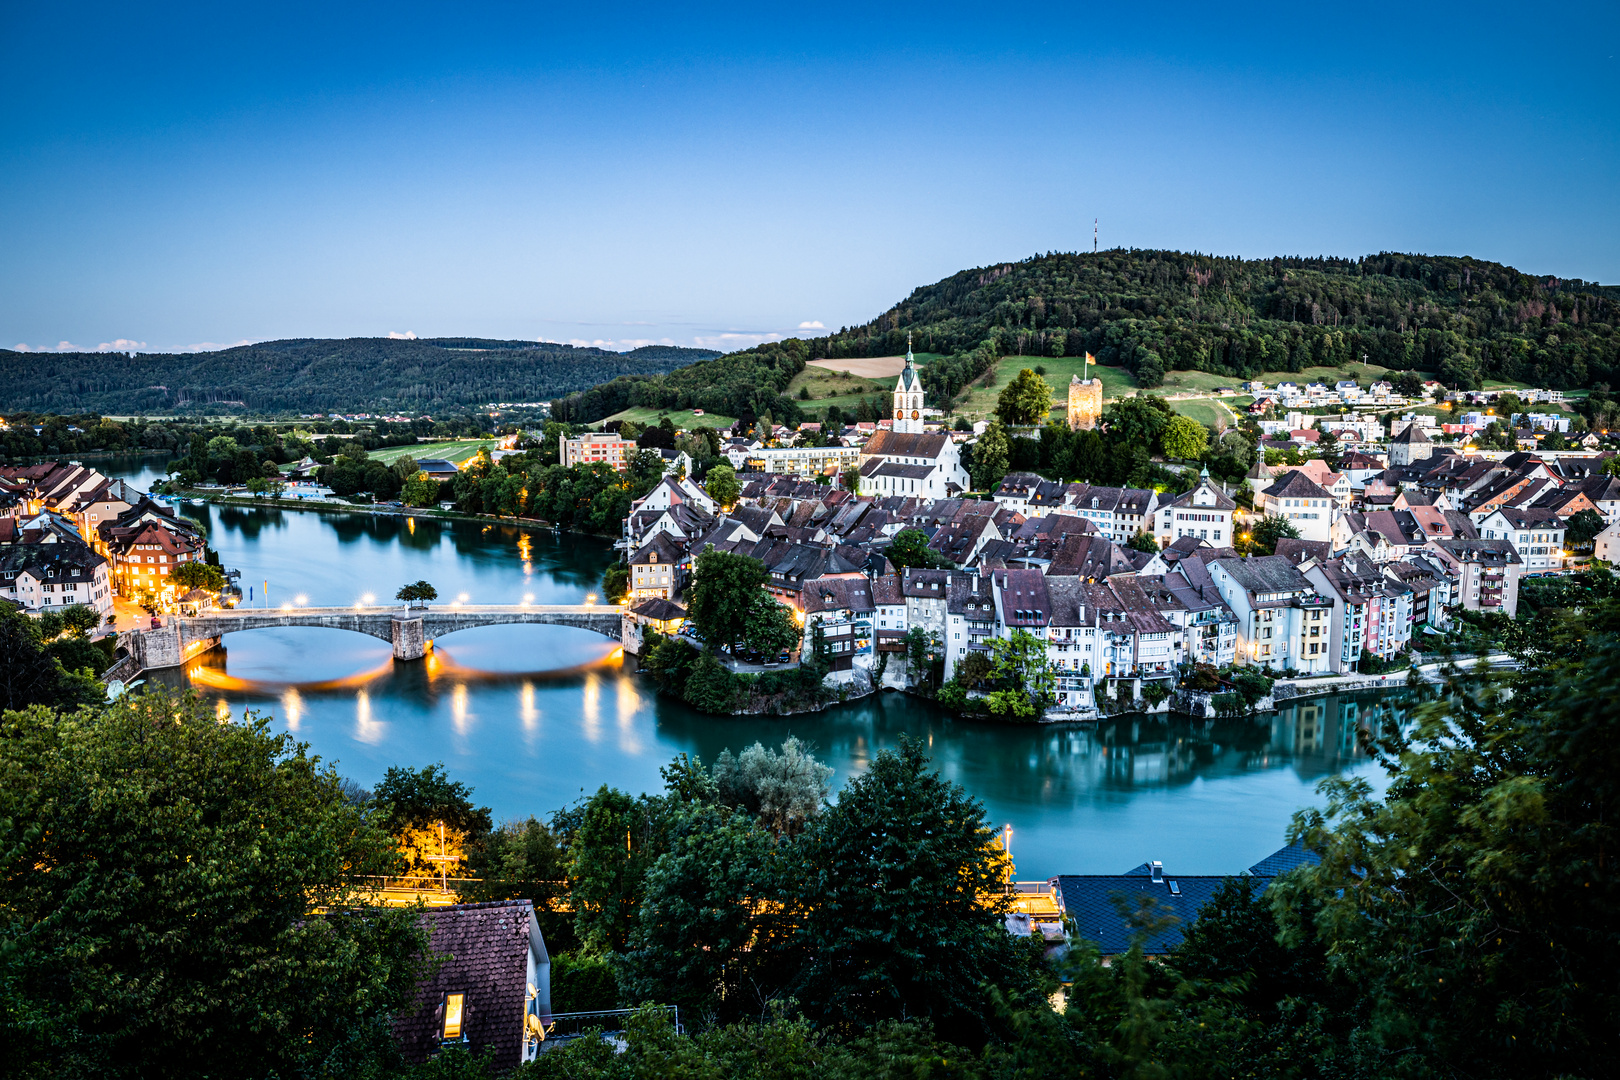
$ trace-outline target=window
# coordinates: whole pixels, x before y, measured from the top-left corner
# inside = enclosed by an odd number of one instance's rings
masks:
[[[465,992],[446,993],[443,1009],[444,1019],[441,1037],[443,1041],[464,1041],[463,1031],[465,1006]]]

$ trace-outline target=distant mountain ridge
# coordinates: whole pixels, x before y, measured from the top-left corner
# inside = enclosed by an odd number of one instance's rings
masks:
[[[431,412],[496,402],[541,402],[622,375],[655,376],[720,354],[712,350],[648,346],[624,353],[561,344],[466,337],[426,339],[373,338],[276,340],[204,353],[26,353],[0,349],[0,410],[75,413],[133,414],[219,412]]]

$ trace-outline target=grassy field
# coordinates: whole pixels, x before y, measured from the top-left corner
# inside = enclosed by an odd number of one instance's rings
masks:
[[[1234,427],[1234,418],[1211,399],[1187,399],[1168,402],[1176,414],[1187,416],[1205,425],[1213,427]]]
[[[985,417],[994,411],[1000,392],[1025,368],[1044,367],[1044,379],[1053,387],[1054,415],[1061,416],[1066,410],[1067,388],[1073,374],[1102,379],[1105,400],[1126,396],[1138,386],[1134,378],[1126,369],[1092,365],[1088,372],[1081,357],[1057,357],[1010,356],[1002,359],[997,365],[992,386],[984,387],[976,381],[956,411],[975,417]]]
[[[838,370],[807,366],[804,371],[794,377],[786,392],[802,409],[818,416],[824,415],[827,406],[834,405],[845,411],[852,409],[862,400],[876,396],[880,398],[886,412],[895,382],[894,378],[877,379],[845,374]],[[807,387],[812,397],[808,401],[801,398],[801,391]]]
[[[644,425],[658,425],[666,415],[678,430],[690,430],[702,426],[718,429],[732,425],[735,421],[734,417],[708,412],[696,417],[690,410],[661,410],[649,407],[634,407],[614,414],[606,420],[632,421]]]
[[[370,452],[369,457],[390,465],[401,457],[409,456],[418,460],[429,459],[442,459],[458,464],[474,456],[480,448],[495,446],[493,440],[459,440],[453,441],[435,442],[384,448]]]

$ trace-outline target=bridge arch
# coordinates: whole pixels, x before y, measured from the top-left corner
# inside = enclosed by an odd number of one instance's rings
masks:
[[[234,609],[174,619],[161,630],[147,631],[146,636],[172,634],[179,638],[173,644],[177,664],[216,644],[226,634],[255,629],[303,626],[348,630],[391,642],[396,659],[416,659],[424,655],[428,641],[467,628],[514,624],[567,626],[591,631],[621,641],[623,617],[619,608],[594,605],[459,605],[447,608],[309,608],[273,610]]]

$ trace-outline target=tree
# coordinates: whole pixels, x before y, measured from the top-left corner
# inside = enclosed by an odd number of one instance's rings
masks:
[[[391,873],[395,849],[375,810],[345,798],[338,777],[259,716],[224,722],[195,697],[151,691],[69,716],[38,707],[6,714],[0,724],[0,872],[6,881],[5,956],[0,972],[7,1031],[0,1057],[9,1075],[219,1077],[374,1075],[393,1064],[392,1016],[411,1000],[427,938],[414,911],[370,906],[364,876]]]
[[[72,637],[81,639],[85,638],[101,624],[102,617],[96,609],[87,605],[76,604],[60,610],[63,632]]]
[[[1132,535],[1127,541],[1125,546],[1136,551],[1148,553],[1155,553],[1160,550],[1158,542],[1150,532],[1143,530]]]
[[[1040,423],[1050,413],[1052,404],[1052,388],[1041,375],[1026,367],[1004,388],[998,398],[997,414],[1007,426],[1022,426]]]
[[[1326,808],[1298,812],[1289,833],[1322,860],[1274,882],[1266,895],[1290,948],[1326,948],[1335,977],[1351,987],[1360,1006],[1346,1017],[1345,1047],[1362,1047],[1368,1061],[1403,1061],[1402,1075],[1558,1076],[1590,1071],[1585,1062],[1613,1053],[1620,994],[1601,980],[1620,958],[1620,946],[1610,931],[1620,913],[1612,883],[1613,833],[1608,811],[1620,794],[1615,725],[1620,694],[1620,642],[1614,633],[1616,606],[1610,600],[1545,623],[1517,654],[1524,667],[1513,673],[1450,672],[1442,688],[1413,683],[1415,726],[1383,726],[1375,733],[1374,754],[1392,778],[1381,798],[1365,779],[1335,778],[1321,783]]]
[[[928,547],[928,537],[919,529],[903,529],[894,536],[884,554],[891,564],[896,567],[936,568],[943,565],[943,561],[937,553]]]
[[[19,710],[35,705],[69,709],[105,701],[107,693],[92,673],[64,666],[42,634],[42,622],[9,605],[0,605],[0,710]]]
[[[990,642],[994,671],[993,678],[1001,687],[986,695],[986,705],[993,714],[1026,720],[1038,717],[1055,699],[1053,692],[1055,680],[1047,659],[1045,641],[1021,629],[1016,629],[1006,638],[991,638]]]
[[[790,988],[811,1020],[834,1027],[863,1027],[891,1017],[924,1017],[969,1045],[985,1037],[985,985],[1018,1002],[1033,989],[1033,980],[1003,922],[1008,864],[985,819],[982,805],[929,769],[920,741],[904,737],[900,749],[879,752],[868,771],[845,785],[837,802],[812,821],[787,854],[783,884],[786,912],[796,929],[787,947],[800,966]]]
[[[390,767],[372,794],[377,805],[386,809],[385,825],[397,840],[402,855],[411,873],[437,875],[442,866],[428,857],[442,855],[457,856],[463,861],[445,869],[452,876],[467,876],[464,863],[481,845],[491,829],[492,820],[490,808],[474,806],[471,787],[450,779],[441,763],[420,768]]]
[[[1300,534],[1291,521],[1282,517],[1268,515],[1260,519],[1252,528],[1249,543],[1254,552],[1261,555],[1274,555],[1277,541],[1285,537],[1298,539]]]
[[[738,680],[724,667],[713,650],[705,650],[696,657],[687,674],[682,692],[683,699],[696,710],[714,715],[726,715],[733,712],[739,697]]]
[[[437,501],[440,484],[425,472],[419,470],[410,474],[404,482],[401,492],[401,499],[408,506],[422,508],[431,506]]]
[[[860,484],[860,472],[857,466],[851,465],[845,467],[840,476],[840,486],[851,492],[858,492]]]
[[[603,594],[607,602],[616,604],[625,598],[629,590],[630,573],[627,565],[620,561],[609,565],[604,572],[601,586]]]
[[[182,563],[173,570],[170,579],[181,592],[199,588],[216,594],[225,588],[226,580],[220,568],[205,562],[192,561]]]
[[[934,658],[934,649],[933,642],[928,632],[921,626],[913,625],[908,630],[904,638],[905,652],[908,674],[913,684],[920,687],[930,675]]]
[[[1423,379],[1419,373],[1411,370],[1402,372],[1393,380],[1393,387],[1398,394],[1409,398],[1417,398],[1423,395]]]
[[[1208,428],[1189,417],[1174,414],[1165,424],[1160,437],[1165,455],[1170,458],[1183,459],[1196,459],[1202,457],[1208,447],[1209,437]]]
[[[603,785],[585,804],[578,828],[570,842],[570,892],[575,908],[575,926],[579,939],[588,949],[624,951],[643,898],[644,880],[648,869],[665,848],[665,808],[660,800],[644,795],[638,798]]]
[[[971,478],[976,489],[980,491],[992,491],[1007,472],[1009,449],[1007,433],[999,419],[991,418],[985,431],[973,444],[971,467]]]
[[[1139,395],[1113,401],[1104,412],[1102,422],[1107,432],[1107,443],[1116,454],[1124,448],[1133,447],[1149,450],[1162,449],[1160,438],[1174,415],[1168,403],[1155,395]]]
[[[700,554],[694,567],[689,617],[710,647],[742,641],[755,597],[771,579],[761,560],[718,550],[711,547]]]
[[[749,653],[769,657],[774,657],[793,648],[800,641],[801,633],[791,609],[780,603],[769,593],[759,588],[754,593],[744,620],[743,638]]]
[[[716,799],[722,805],[745,811],[778,838],[795,835],[824,808],[834,770],[818,761],[796,737],[790,736],[783,742],[780,753],[757,742],[734,758],[729,749],[722,751],[713,769]]]
[[[436,588],[424,579],[413,583],[402,586],[396,593],[395,598],[406,602],[411,606],[423,606],[427,603],[437,599],[438,595]]]
[[[761,934],[771,917],[759,901],[770,894],[772,838],[744,815],[702,804],[681,809],[672,820],[669,850],[659,856],[646,874],[643,898],[623,956],[624,994],[630,1000],[676,1004],[696,1018],[729,1021],[760,1014],[764,1004],[752,972],[770,961]]]
[[[1571,546],[1589,547],[1596,537],[1607,526],[1602,517],[1592,509],[1584,509],[1570,516],[1566,526],[1566,543]]]
[[[704,485],[707,494],[723,508],[728,509],[740,498],[740,488],[735,471],[730,464],[717,463],[706,473]]]

